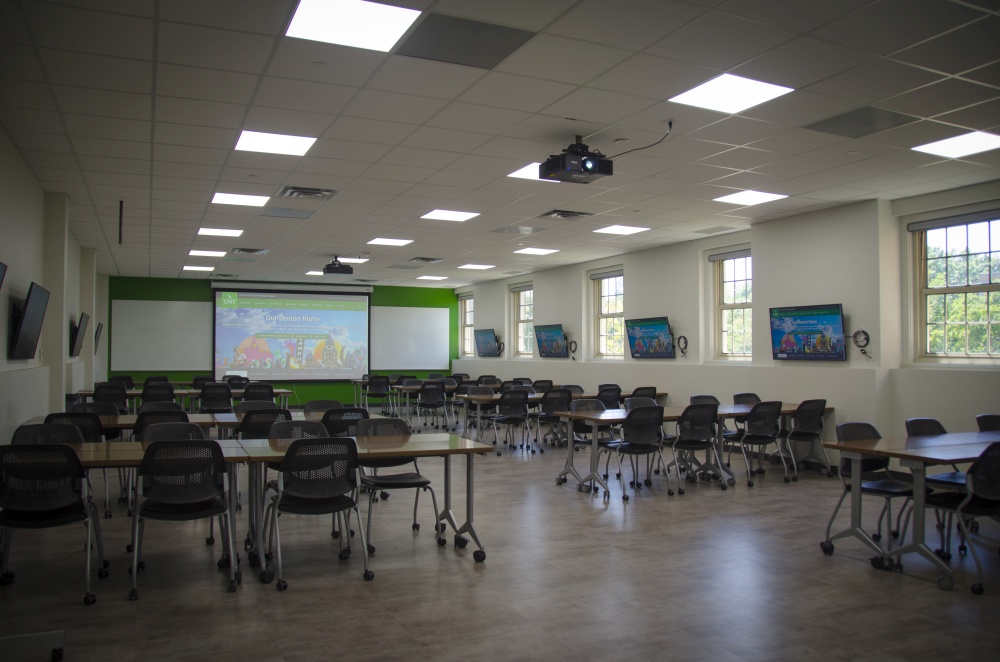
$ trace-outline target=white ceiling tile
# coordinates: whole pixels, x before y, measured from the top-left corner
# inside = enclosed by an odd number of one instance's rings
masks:
[[[323,134],[322,138],[370,142],[380,144],[393,145],[398,144],[415,130],[415,125],[353,117],[347,117],[341,116],[336,119],[331,127]]]
[[[444,14],[532,31],[539,31],[563,13],[574,4],[575,0],[547,0],[541,3],[534,0],[506,0],[502,3],[498,3],[493,0],[438,0],[434,6],[435,11]]]
[[[881,58],[828,78],[806,88],[811,91],[852,100],[862,103],[868,103],[896,95],[942,80],[942,76],[922,69],[885,58]]]
[[[326,158],[332,158],[361,161],[375,162],[384,156],[390,148],[385,145],[354,141],[319,139],[310,149],[308,153],[309,157]]]
[[[803,3],[798,0],[729,0],[719,7],[721,11],[743,17],[751,20],[783,27],[784,29],[798,31],[810,31],[840,16],[848,14],[867,3],[871,0],[843,0],[834,3],[820,2]]]
[[[194,191],[207,192],[214,192],[218,189],[214,180],[206,180],[187,178],[153,176],[152,181],[153,189],[170,189]]]
[[[152,173],[157,176],[176,177],[195,177],[203,179],[218,179],[223,169],[217,166],[211,166],[191,164],[172,163],[161,161],[157,161],[152,164]]]
[[[158,161],[181,162],[212,166],[216,166],[224,164],[229,151],[198,147],[157,144],[154,148],[154,159]]]
[[[71,140],[77,155],[88,155],[103,158],[109,158],[133,160],[137,159],[142,160],[150,159],[150,142],[144,142],[82,137],[73,137]]]
[[[416,124],[423,123],[442,108],[446,104],[442,100],[375,90],[362,90],[348,105],[341,114],[369,119]]]
[[[688,138],[737,145],[751,143],[780,133],[788,129],[786,126],[739,116],[732,116],[686,134]]]
[[[0,121],[6,127],[10,129],[37,132],[60,134],[64,132],[60,115],[54,112],[39,111],[23,108],[5,106],[0,108]]]
[[[427,125],[442,128],[463,131],[500,133],[528,117],[528,113],[506,109],[460,102],[452,102],[447,105],[439,112],[427,121]]]
[[[285,38],[280,40],[276,53],[267,70],[268,75],[351,86],[361,86],[388,56],[380,52],[298,39]]]
[[[246,107],[238,104],[157,96],[155,106],[155,120],[163,122],[236,129],[240,128],[246,111]]]
[[[70,135],[131,141],[149,141],[151,134],[151,123],[147,121],[112,118],[64,113],[63,117]]]
[[[574,136],[579,135],[587,136],[598,133],[605,125],[594,121],[583,121],[583,118],[576,118],[571,116],[545,115],[538,114],[532,116],[504,132],[505,136],[550,144],[556,151],[551,153],[558,153],[561,149],[574,141]],[[534,160],[543,160],[547,154],[538,154]]]
[[[18,148],[22,150],[31,150],[70,153],[72,150],[68,137],[64,134],[48,133],[42,133],[26,131],[19,131],[9,130],[8,134]]]
[[[870,135],[864,138],[865,142],[890,146],[906,150],[916,146],[956,136],[965,131],[952,126],[934,121],[920,121]]]
[[[126,158],[116,158],[112,157],[80,154],[78,158],[81,168],[91,171],[113,172],[150,175],[150,160],[146,159]],[[104,154],[101,150],[99,153]]]
[[[651,106],[655,103],[649,99],[608,91],[583,87],[542,110],[544,114],[562,117],[568,117],[586,122],[592,122],[604,124],[612,124]]]
[[[324,159],[308,157],[302,159],[300,164],[295,168],[295,172],[346,177],[355,177],[364,172],[371,164],[367,162],[336,159]]]
[[[774,152],[770,152],[752,148],[739,147],[705,158],[700,163],[741,170],[747,170],[765,165],[772,162],[784,159],[784,155]]]
[[[461,100],[482,105],[532,112],[537,111],[574,90],[574,86],[563,83],[543,80],[493,71],[483,78],[460,97]]]
[[[991,99],[1000,96],[1000,89],[993,88],[956,79],[947,79],[942,81],[874,103],[875,107],[882,108],[920,117],[932,117]]]
[[[254,105],[259,106],[306,111],[317,113],[332,114],[339,113],[357,91],[357,88],[316,82],[295,80],[268,76],[264,77],[254,99]]]
[[[46,77],[40,65],[37,55],[29,46],[11,43],[0,43],[0,77],[39,81],[45,81]],[[8,6],[12,3],[0,3],[0,6]]]
[[[163,96],[235,103],[249,103],[259,80],[257,75],[197,67],[160,63],[157,68],[156,91],[157,95]]]
[[[150,180],[149,175],[133,175],[116,173],[94,172],[92,171],[84,173],[86,183],[92,185],[99,185],[119,187],[130,187],[143,188],[149,186]]]
[[[274,35],[283,34],[286,22],[290,17],[296,3],[292,0],[214,0],[208,4],[201,0],[171,0],[159,7],[160,18],[164,20]]]
[[[967,107],[963,109],[941,115],[936,116],[936,121],[949,123],[970,129],[995,132],[1000,126],[1000,99],[993,100]]]
[[[708,12],[673,32],[657,43],[646,49],[647,53],[686,62],[696,63],[724,71],[794,38],[796,34],[778,27],[717,12]],[[798,5],[796,13],[802,8]]]
[[[334,119],[333,115],[256,106],[251,106],[243,127],[245,130],[301,136],[318,137],[326,131]]]
[[[30,26],[32,37],[38,46],[87,53],[134,59],[151,60],[153,56],[153,20],[108,12],[101,12],[43,3],[27,3],[24,8]]]
[[[631,52],[621,49],[544,34],[538,34],[496,67],[496,71],[529,76],[580,85],[608,70],[629,56]],[[467,95],[461,98],[470,101],[480,101]],[[572,57],[566,57],[566,53],[572,53]]]
[[[237,132],[232,130],[156,122],[154,129],[154,141],[157,143],[226,149],[232,148],[235,144],[238,136]]]
[[[458,158],[459,154],[454,152],[404,147],[397,147],[388,152],[379,162],[388,164],[432,168],[437,169],[446,167]]]
[[[484,69],[406,56],[390,56],[369,80],[367,84],[371,89],[445,99],[454,99],[487,73]]]
[[[41,82],[12,80],[6,80],[0,88],[0,106],[7,106],[53,112],[58,110],[51,93],[49,86]]]
[[[653,99],[664,100],[678,95],[710,79],[717,77],[722,71],[679,61],[641,54],[636,54],[589,82],[588,86],[620,92]]]
[[[152,90],[153,64],[148,61],[110,57],[49,49],[38,49],[48,78],[52,83],[147,94]]]
[[[161,21],[158,34],[158,57],[163,62],[200,67],[206,67],[254,74],[263,72],[271,50],[275,44],[275,37]]]
[[[424,180],[435,171],[431,168],[426,168],[407,166],[399,166],[379,163],[371,166],[364,172],[364,178],[369,179],[382,179],[400,182],[418,182]]]
[[[643,49],[703,13],[704,9],[690,4],[668,0],[617,0],[613,4],[597,0],[584,0],[547,28],[547,32],[564,36],[635,50]]]
[[[742,115],[792,127],[801,126],[845,112],[858,106],[855,102],[819,94],[805,90],[799,90],[746,110]]]
[[[775,48],[733,69],[730,73],[773,84],[799,88],[814,84],[824,79],[872,60],[876,57],[869,53],[808,37],[799,37]]]
[[[474,133],[467,131],[459,131],[440,128],[434,128],[425,126],[415,130],[409,137],[402,141],[402,146],[427,149],[437,149],[462,153],[466,153],[478,147],[490,139],[491,135],[484,133]]]

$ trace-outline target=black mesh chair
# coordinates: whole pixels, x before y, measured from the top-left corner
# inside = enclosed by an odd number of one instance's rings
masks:
[[[433,428],[438,429],[442,428],[438,416],[439,412],[443,416],[444,422],[443,428],[446,432],[450,423],[445,388],[444,384],[437,382],[425,382],[420,387],[416,404],[418,412],[423,414],[423,427],[427,427],[429,415],[433,414]]]
[[[169,378],[165,375],[153,375],[147,376],[144,380],[144,386],[154,383],[169,383]]]
[[[187,413],[183,411],[177,410],[175,411],[148,411],[140,412],[133,427],[133,433],[134,439],[139,440],[143,438],[144,429],[148,425],[159,423],[188,422],[189,420]]]
[[[239,416],[251,411],[267,410],[274,409],[276,405],[272,402],[264,401],[240,401],[235,408],[235,413]]]
[[[272,423],[267,437],[271,448],[287,449],[296,439],[312,439],[329,437],[327,429],[320,421],[294,420],[285,420]],[[267,462],[266,469],[281,470],[281,462]],[[266,497],[267,489],[277,490],[277,486],[268,485],[266,470],[265,470],[264,481]]]
[[[451,376],[456,382],[460,384],[464,381],[470,380],[470,375],[466,373],[452,373]]]
[[[599,425],[597,429],[598,439],[598,463],[600,458],[600,453],[608,453],[603,479],[607,480],[609,476],[608,467],[611,458],[611,454],[615,451],[620,440],[616,437],[610,436],[611,426],[607,425]],[[580,446],[589,447],[593,444],[593,428],[590,422],[574,420],[570,427],[573,437],[572,442],[575,448]],[[570,400],[570,412],[603,412],[606,408],[600,400],[594,399],[581,399]],[[620,478],[620,465],[618,474]]]
[[[11,438],[11,445],[44,444],[60,444],[83,443],[85,439],[80,429],[72,423],[44,423],[40,424],[29,424],[18,426]]]
[[[0,446],[0,555],[0,585],[8,585],[14,581],[16,575],[9,570],[13,529],[43,529],[83,522],[86,526],[85,551],[86,582],[84,604],[89,606],[97,600],[91,590],[91,551],[92,530],[98,541],[99,559],[98,578],[103,579],[108,576],[109,562],[105,560],[97,510],[87,491],[85,472],[74,450],[65,444],[40,444]]]
[[[642,397],[654,399],[657,397],[657,388],[654,386],[641,386],[633,389],[630,397]]]
[[[484,382],[488,381],[491,382],[495,381],[499,381],[496,375],[488,374],[480,375],[477,379],[478,385],[484,385]]]
[[[364,408],[370,409],[372,399],[377,403],[381,403],[383,414],[387,413],[389,401],[391,396],[390,381],[388,376],[380,375],[372,375],[369,379],[367,384],[363,389]]]
[[[597,398],[605,405],[605,409],[616,409],[621,408],[621,388],[616,385],[603,385],[598,389]]]
[[[585,391],[583,387],[579,385],[573,384],[567,384],[560,387],[570,391],[573,397],[576,397],[584,395]]]
[[[183,411],[183,408],[181,404],[175,401],[167,401],[157,402],[146,402],[139,406],[138,414],[149,412],[178,411]]]
[[[191,383],[192,390],[199,390],[203,389],[205,385],[210,383],[216,381],[213,375],[198,375],[193,377],[192,384]]]
[[[506,392],[510,390],[516,385],[520,385],[520,382],[516,382],[512,380],[506,380],[501,382],[499,389],[499,392],[502,393]]]
[[[344,436],[350,436],[352,437],[357,435],[357,425],[360,420],[365,420],[369,418],[369,414],[367,410],[359,407],[353,408],[346,408],[327,410],[325,413],[321,422],[326,428],[329,436],[333,437]]]
[[[496,402],[481,402],[467,401],[466,406],[475,409],[475,417],[472,410],[468,410],[468,426],[477,426],[477,440],[482,439],[482,432],[485,427],[491,423],[492,419],[496,414]],[[492,387],[478,385],[468,387],[468,395],[473,396],[491,396],[495,393]]]
[[[485,378],[487,379],[480,378],[479,383],[480,386],[485,386],[491,388],[495,392],[499,392],[502,385],[503,381],[498,378]]]
[[[953,472],[939,473],[926,476],[926,484],[932,488],[941,489],[951,489],[964,491],[966,484],[966,473],[961,471],[957,465],[952,464]],[[938,420],[930,418],[913,418],[905,420],[905,428],[908,436],[934,436],[947,434],[947,430]]]
[[[240,421],[237,430],[240,439],[261,439],[269,437],[270,429],[275,422],[293,420],[289,410],[276,408],[272,404],[271,408],[253,410],[246,412]]]
[[[115,375],[109,377],[107,381],[114,383],[120,383],[125,386],[126,389],[134,389],[135,385],[132,376],[128,375]]]
[[[754,393],[745,392],[733,394],[733,404],[740,405],[752,406],[762,401],[758,395]],[[746,420],[746,416],[738,416],[734,418],[734,423],[737,431],[741,433],[745,430]],[[729,454],[727,458],[727,466],[731,461],[732,445],[730,445]],[[779,429],[779,437],[785,436],[785,434],[781,434],[782,430]]]
[[[501,393],[497,405],[496,415],[492,417],[492,421],[497,449],[497,456],[501,455],[498,426],[506,426],[505,433],[505,445],[510,449],[516,447],[513,434],[513,427],[521,426],[521,438],[520,449],[525,449],[524,432],[525,425],[527,418],[527,406],[529,394],[522,390],[509,390]],[[529,437],[528,448],[535,454]]]
[[[75,404],[71,411],[75,413],[93,413],[100,417],[116,417],[121,414],[115,404],[106,402],[85,402]],[[112,428],[104,428],[102,423],[103,432],[105,441],[111,441],[121,438],[121,430]]]
[[[532,414],[536,425],[536,439],[543,441],[547,440],[550,445],[557,445],[568,442],[568,434],[563,421],[556,413],[569,411],[572,398],[571,392],[567,389],[556,389],[552,388],[544,392],[540,401],[537,413]],[[548,430],[543,437],[540,427],[543,423],[548,425]],[[539,452],[543,454],[544,450],[539,445]]]
[[[420,491],[427,491],[431,493],[437,545],[443,546],[446,542],[442,534],[446,525],[437,523],[438,511],[435,492],[431,486],[431,481],[420,473],[416,457],[400,457],[386,458],[364,457],[359,462],[362,469],[361,484],[369,491],[369,501],[367,529],[370,537],[373,506],[378,496],[384,501],[388,499],[390,491],[398,489],[415,489],[412,529],[415,533],[421,529],[417,519],[417,513]],[[404,421],[397,419],[369,419],[359,421],[357,425],[357,437],[367,443],[403,444],[410,438],[409,426]],[[413,471],[387,474],[382,470],[413,464]],[[370,554],[375,554],[375,548],[369,541],[367,549]]]
[[[250,382],[249,378],[239,375],[227,375],[222,379],[234,390],[242,390]]]
[[[530,378],[524,377],[516,377],[511,380],[517,383],[523,385],[532,385],[534,381]]]
[[[363,578],[367,581],[374,579],[374,573],[369,570],[366,538],[357,505],[359,483],[357,446],[352,438],[303,438],[292,442],[283,458],[275,493],[265,511],[265,521],[270,531],[269,542],[270,553],[265,559],[275,558],[278,580],[276,586],[278,591],[285,591],[288,585],[283,574],[279,521],[279,514],[318,515],[333,515],[340,518],[342,530],[350,530],[350,512],[354,511],[358,518],[364,565]],[[343,543],[349,537],[343,536],[340,543],[339,559],[343,561],[351,556],[351,547]],[[273,580],[274,574],[268,566],[261,571],[261,579],[266,582]]]
[[[637,407],[630,409],[621,427],[622,432],[621,439],[616,448],[620,468],[621,456],[627,456],[632,470],[632,479],[628,485],[639,491],[643,486],[652,487],[652,469],[654,457],[662,453],[663,436],[661,430],[664,410],[662,406],[653,405]],[[641,481],[639,477],[639,457],[646,457],[646,478]],[[629,501],[629,495],[623,489],[623,501]],[[669,486],[668,477],[668,497],[675,493]]]
[[[207,438],[203,427],[197,424],[188,422],[165,422],[148,424],[144,427],[140,441],[146,442],[180,440],[203,440]]]
[[[825,466],[827,476],[832,477],[833,471],[827,455],[822,445],[822,435],[826,405],[826,399],[813,399],[801,402],[792,416],[791,429],[787,431],[783,430],[780,436],[785,438],[787,450],[793,459],[793,467],[797,476],[797,463],[815,459]],[[809,444],[809,451],[796,461],[792,442]]]
[[[979,414],[976,418],[979,431],[983,432],[996,431],[1000,431],[1000,414]]]
[[[684,471],[686,483],[696,482],[699,473],[704,479],[714,474],[720,478],[720,487],[724,490],[728,487],[720,469],[721,461],[716,444],[718,409],[718,403],[701,403],[688,405],[676,423],[676,434],[671,446],[673,459],[671,464],[677,469],[678,483],[677,495],[685,495],[685,489],[680,486],[680,474]],[[700,462],[694,454],[700,451],[706,451],[706,462]],[[711,461],[714,456],[715,462],[714,466]]]
[[[444,377],[446,376],[442,373],[428,373],[427,378],[427,379],[434,380],[439,379]]]
[[[210,382],[201,387],[199,398],[199,413],[229,413],[233,411],[232,394],[231,386],[224,382]]]
[[[304,412],[307,416],[321,414],[331,409],[340,409],[344,407],[343,402],[336,400],[310,400],[304,406]]]
[[[154,402],[171,402],[175,400],[173,385],[168,382],[155,381],[151,382],[147,380],[147,382],[142,389],[141,400],[143,404]]]
[[[927,506],[935,508],[939,514],[943,511],[949,513],[949,522],[953,514],[957,520],[960,534],[964,542],[969,540],[970,524],[980,517],[1000,518],[1000,441],[989,445],[972,464],[966,473],[966,488],[964,492],[935,492],[927,496]],[[984,594],[982,565],[974,544],[969,544],[977,569],[977,583],[972,585],[971,591],[978,596]],[[963,553],[964,545],[958,550]]]
[[[226,465],[222,451],[216,440],[186,440],[153,441],[147,448],[137,474],[137,503],[134,511],[132,533],[132,585],[128,600],[138,600],[137,578],[139,571],[145,568],[142,553],[143,534],[146,520],[187,521],[217,517],[220,530],[225,541],[225,549],[217,565],[219,569],[229,571],[229,592],[235,592],[242,576],[229,523],[229,506],[225,485]]]
[[[883,507],[878,519],[877,532],[870,537],[878,543],[881,539],[882,523],[887,514],[890,530],[892,525],[892,500],[901,498],[903,502],[898,515],[901,519],[913,494],[913,486],[911,482],[896,479],[889,473],[889,459],[885,457],[864,457],[861,462],[861,494],[883,498]],[[821,546],[825,554],[833,554],[831,531],[834,521],[845,498],[851,492],[852,460],[841,459],[839,474],[844,487],[828,523],[824,542]],[[876,440],[881,439],[881,435],[873,425],[863,422],[849,422],[836,425],[837,441]],[[891,533],[887,548],[892,549],[892,538],[896,537],[900,527],[897,519],[897,529]]]
[[[126,386],[120,382],[103,382],[95,385],[93,397],[94,402],[112,403],[117,407],[118,413],[123,414],[128,413],[128,397]]]
[[[631,410],[635,408],[642,407],[658,406],[655,399],[651,397],[634,396],[625,397],[625,410]]]
[[[543,393],[553,388],[554,386],[553,380],[544,379],[546,380],[535,380],[532,384],[536,392],[541,392]]]
[[[747,473],[747,487],[753,487],[755,483],[754,475],[763,475],[767,472],[763,467],[763,460],[767,446],[771,444],[778,445],[780,428],[779,422],[782,405],[781,401],[768,401],[755,403],[749,413],[745,418],[741,435],[738,442],[745,461]],[[778,453],[785,471],[784,482],[788,483],[792,480],[797,480],[797,475],[790,478],[783,454]],[[753,453],[757,453],[757,469],[752,468],[750,458],[747,453],[748,449]]]
[[[265,401],[274,402],[274,393],[272,384],[264,382],[251,382],[245,385],[241,399],[245,401]]]
[[[55,413],[47,415],[44,420],[45,425],[56,423],[73,425],[79,429],[84,442],[99,443],[106,441],[105,433],[99,415],[91,412],[70,412],[66,413]],[[108,519],[112,517],[110,506],[109,486],[107,476],[107,468],[102,468],[105,490],[105,506],[104,517]],[[108,406],[112,406],[107,403],[102,403]]]

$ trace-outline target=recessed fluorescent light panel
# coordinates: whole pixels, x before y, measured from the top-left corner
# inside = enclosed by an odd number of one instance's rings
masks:
[[[359,258],[342,257],[338,257],[338,259],[341,263],[354,264],[361,264],[369,261],[369,258],[365,258],[357,257]]]
[[[420,11],[360,0],[301,0],[285,36],[385,52],[390,50],[420,15]]]
[[[309,271],[304,275],[311,276],[323,276],[325,272],[321,271]]]
[[[199,228],[198,234],[204,236],[240,237],[244,230],[232,229],[204,228]]]
[[[593,231],[596,233],[603,233],[621,235],[629,235],[649,230],[649,228],[620,225],[613,225]]]
[[[671,99],[668,101],[728,113],[737,113],[793,91],[791,88],[766,83],[729,74],[724,74]]]
[[[189,256],[204,257],[222,257],[226,255],[226,251],[195,250],[189,250]]]
[[[451,221],[463,222],[481,214],[478,213],[436,209],[420,217],[423,219]]]
[[[261,196],[237,194],[216,192],[212,201],[215,204],[223,204],[262,207],[268,202],[269,196]]]
[[[517,250],[513,252],[517,254],[538,255],[540,256],[547,255],[557,252],[559,252],[558,249],[529,248],[528,248],[525,248]]]
[[[458,268],[463,269],[481,270],[485,270],[495,268],[495,265],[470,264],[466,264],[458,267]]]
[[[184,271],[203,271],[207,272],[210,271],[214,271],[214,267],[208,266],[194,266],[186,265],[182,267]]]
[[[423,280],[429,280],[436,281],[445,280],[449,277],[440,276],[421,276],[416,279]]]
[[[713,201],[751,206],[789,197],[787,195],[777,194],[748,190],[713,199]]]
[[[403,239],[381,238],[376,238],[366,243],[373,245],[402,246],[408,245],[413,242],[413,240]]]
[[[304,156],[315,142],[317,138],[258,132],[243,130],[235,148],[236,150],[300,156]]]
[[[913,150],[950,158],[956,158],[1000,148],[1000,136],[984,132],[977,131],[959,136],[914,147]]]
[[[536,162],[529,164],[518,170],[507,175],[509,177],[526,179],[551,183],[559,183],[558,181],[545,179],[540,179],[538,176],[540,163]]]

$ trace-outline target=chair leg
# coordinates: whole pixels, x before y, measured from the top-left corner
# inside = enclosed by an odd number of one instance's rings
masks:
[[[747,471],[747,487],[754,487],[754,472],[749,461],[746,451],[746,446],[744,443],[740,443],[740,448],[746,465]]]
[[[88,606],[92,604],[96,600],[91,591],[91,580],[90,576],[91,558],[92,528],[92,522],[95,521],[92,515],[88,515],[86,522],[85,520],[86,528],[85,548],[86,550],[85,555],[86,559],[85,572],[85,589],[84,604]],[[96,508],[92,509],[96,512]],[[103,557],[103,552],[100,556]]]

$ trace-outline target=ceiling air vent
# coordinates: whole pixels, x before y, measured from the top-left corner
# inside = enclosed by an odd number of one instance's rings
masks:
[[[594,215],[591,213],[567,210],[555,209],[535,217],[542,219],[565,220],[575,220],[588,217]]]
[[[698,230],[694,230],[693,233],[709,235],[714,234],[731,231],[735,229],[730,227],[724,226],[717,226]]]
[[[414,257],[409,260],[409,262],[421,264],[436,264],[445,260],[443,258],[425,257]]]
[[[377,279],[354,279],[353,283],[354,282],[359,283],[373,283],[377,282]]]
[[[303,200],[326,201],[330,199],[337,193],[335,190],[318,188],[287,186],[283,186],[276,197]]]
[[[230,253],[237,255],[259,257],[268,253],[270,249],[242,248],[239,247],[231,249]]]
[[[418,264],[398,264],[396,265],[392,265],[387,268],[395,269],[414,270],[423,268]]]

